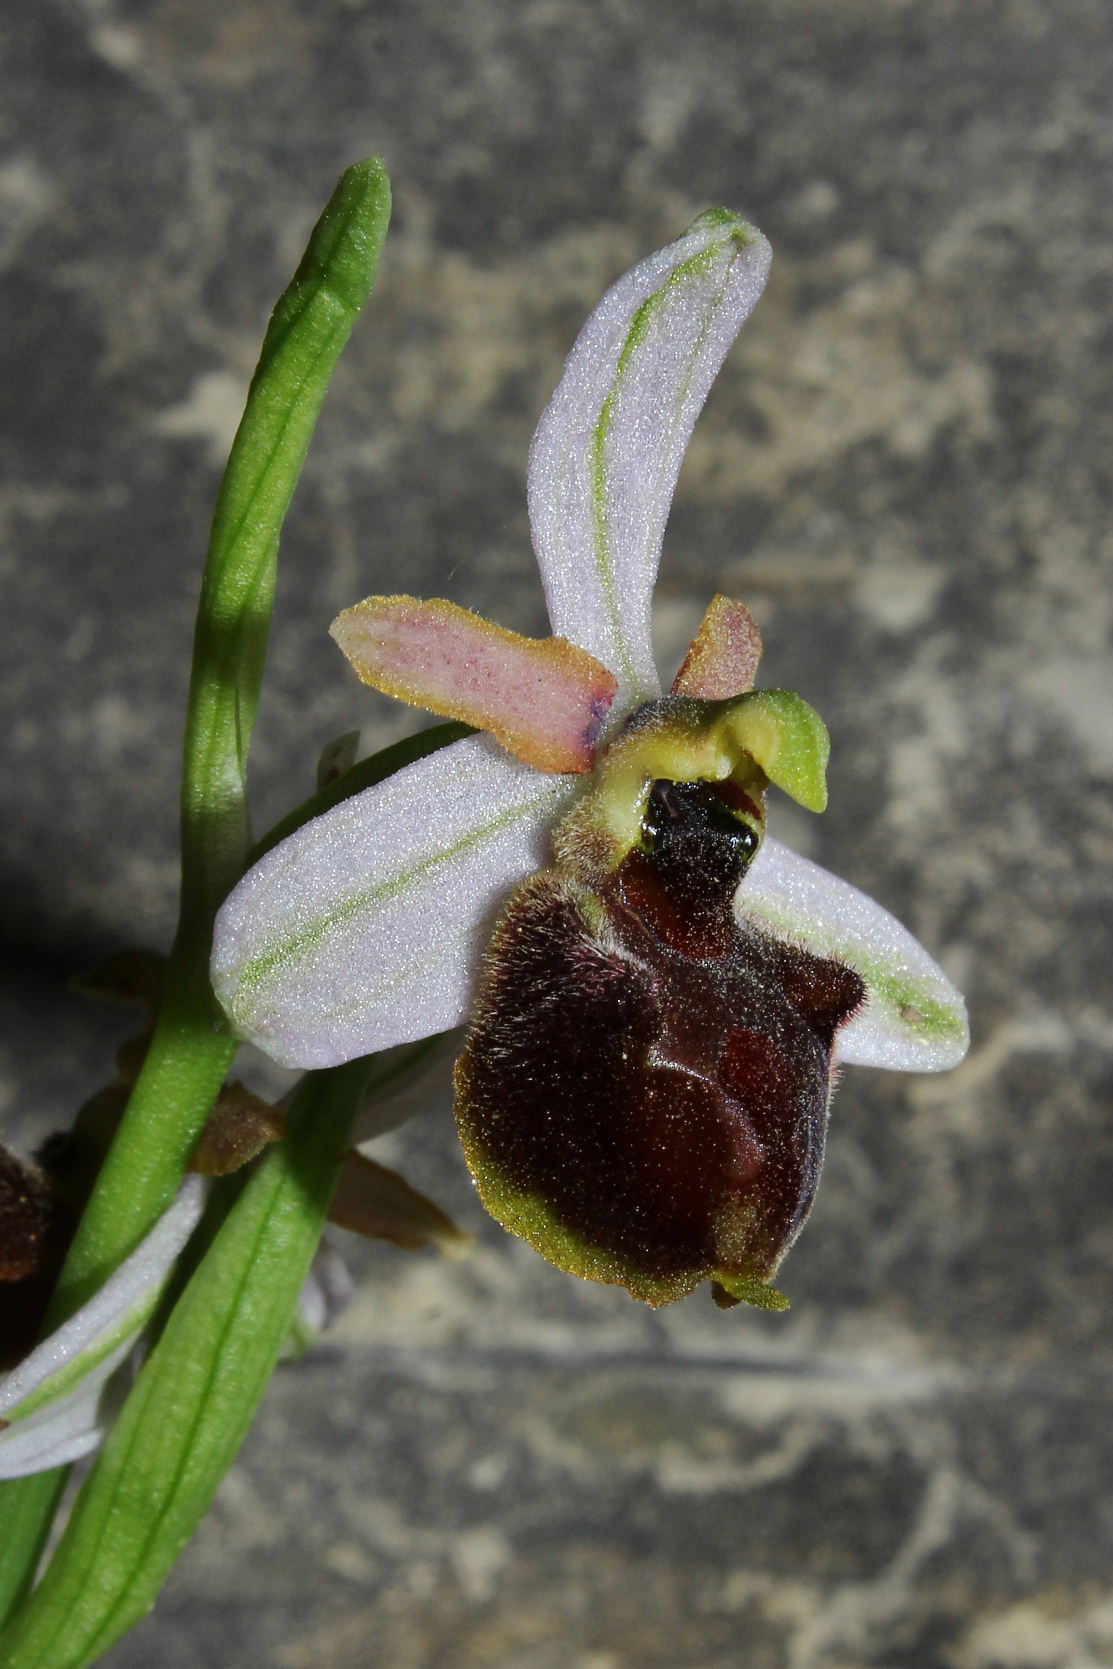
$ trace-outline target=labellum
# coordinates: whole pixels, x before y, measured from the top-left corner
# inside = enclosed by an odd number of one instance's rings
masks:
[[[702,778],[728,729],[780,699],[792,723],[822,733],[821,722],[798,698],[767,692],[724,703],[665,698],[638,711],[604,761],[597,785],[555,831],[556,865],[525,882],[515,893],[494,935],[469,1042],[456,1070],[457,1118],[467,1157],[488,1210],[558,1266],[589,1279],[620,1284],[654,1306],[671,1302],[710,1278],[717,1301],[783,1309],[788,1302],[769,1282],[808,1213],[822,1164],[836,1030],[861,1005],[866,987],[848,966],[771,937],[735,916],[734,901],[763,837],[765,772],[747,752],[719,779]],[[646,776],[665,761],[670,773]]]

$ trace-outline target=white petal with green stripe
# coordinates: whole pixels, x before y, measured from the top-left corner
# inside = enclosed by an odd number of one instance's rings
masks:
[[[867,985],[867,999],[862,1009],[837,1035],[834,1051],[839,1062],[910,1071],[944,1070],[959,1063],[967,1051],[969,1039],[965,1002],[943,972],[910,932],[867,895],[771,838],[766,840],[736,896],[735,913],[762,930],[853,967]]]
[[[553,630],[591,652],[616,674],[627,707],[656,694],[659,688],[651,648],[650,605],[664,531],[679,470],[693,425],[732,340],[762,293],[771,258],[768,243],[756,229],[727,210],[714,209],[700,216],[679,240],[636,266],[610,289],[583,328],[535,436],[528,470],[531,525]]]
[[[549,828],[583,779],[539,773],[511,758],[487,737],[476,735],[422,759],[310,822],[258,862],[231,894],[216,918],[212,970],[215,991],[237,1034],[252,1041],[282,1065],[317,1069],[451,1028],[468,1018],[481,954],[494,915],[517,882],[549,861]]]
[[[75,1461],[96,1447],[104,1434],[103,1401],[106,1383],[131,1351],[158,1302],[175,1261],[200,1218],[206,1187],[199,1177],[190,1177],[151,1233],[112,1276],[98,1293],[0,1382],[0,1478],[18,1477]]]

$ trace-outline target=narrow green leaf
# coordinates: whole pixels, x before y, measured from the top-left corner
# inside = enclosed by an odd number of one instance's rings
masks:
[[[78,1669],[92,1662],[149,1610],[170,1568],[207,1510],[221,1478],[244,1440],[279,1354],[320,1236],[350,1125],[367,1085],[370,1063],[364,1060],[304,1079],[289,1109],[287,1138],[268,1153],[220,1229],[169,1320],[78,1498],[65,1533],[39,1585],[0,1639],[0,1658],[6,1669]]]
[[[382,159],[371,158],[346,170],[319,222],[293,280],[274,310],[217,504],[197,626],[183,781],[183,851],[190,874],[185,904],[196,902],[211,912],[238,878],[249,842],[244,773],[259,694],[274,587],[279,535],[331,375],[375,279],[390,212],[389,184]]]
[[[215,1007],[208,975],[212,917],[243,869],[250,844],[245,768],[261,683],[282,525],[333,370],[375,278],[390,211],[390,186],[382,159],[370,158],[346,170],[314,231],[296,275],[274,310],[218,498],[197,619],[182,774],[182,898],[178,934],[166,971],[163,1002],[147,1058],[71,1249],[47,1322],[54,1328],[77,1309],[141,1240],[173,1198],[191,1150],[237,1051]],[[30,1579],[56,1496],[31,1477],[0,1485],[0,1523],[28,1525],[0,1566],[0,1620]]]

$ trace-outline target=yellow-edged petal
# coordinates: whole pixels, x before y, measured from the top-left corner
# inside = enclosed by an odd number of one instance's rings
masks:
[[[394,596],[370,598],[343,612],[331,625],[332,635],[363,681],[384,693],[489,732],[514,756],[540,770],[557,773],[590,771],[597,742],[617,689],[617,679],[595,657],[562,638],[532,639],[498,626],[446,600]]]

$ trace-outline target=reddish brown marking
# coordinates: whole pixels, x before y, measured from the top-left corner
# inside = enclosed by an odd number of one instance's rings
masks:
[[[632,854],[596,899],[558,872],[544,872],[519,888],[496,935],[473,1030],[458,1070],[458,1115],[468,1155],[524,1193],[540,1194],[566,1230],[654,1280],[692,1285],[714,1271],[767,1280],[801,1224],[813,1197],[824,1147],[833,1028],[862,1001],[861,981],[842,966],[765,936],[735,920],[730,903],[746,857],[732,842],[731,824],[712,815],[700,796],[717,790],[700,784],[701,793],[674,802],[691,813],[654,852]],[[699,925],[689,932],[683,912],[709,874],[712,905],[695,909]],[[605,937],[589,926],[600,905],[605,911]]]
[[[712,600],[673,685],[673,694],[716,700],[729,699],[750,690],[753,686],[762,651],[762,642],[759,627],[745,604],[717,594]]]
[[[14,1365],[32,1348],[73,1230],[73,1219],[42,1172],[0,1147],[0,1369]]]

